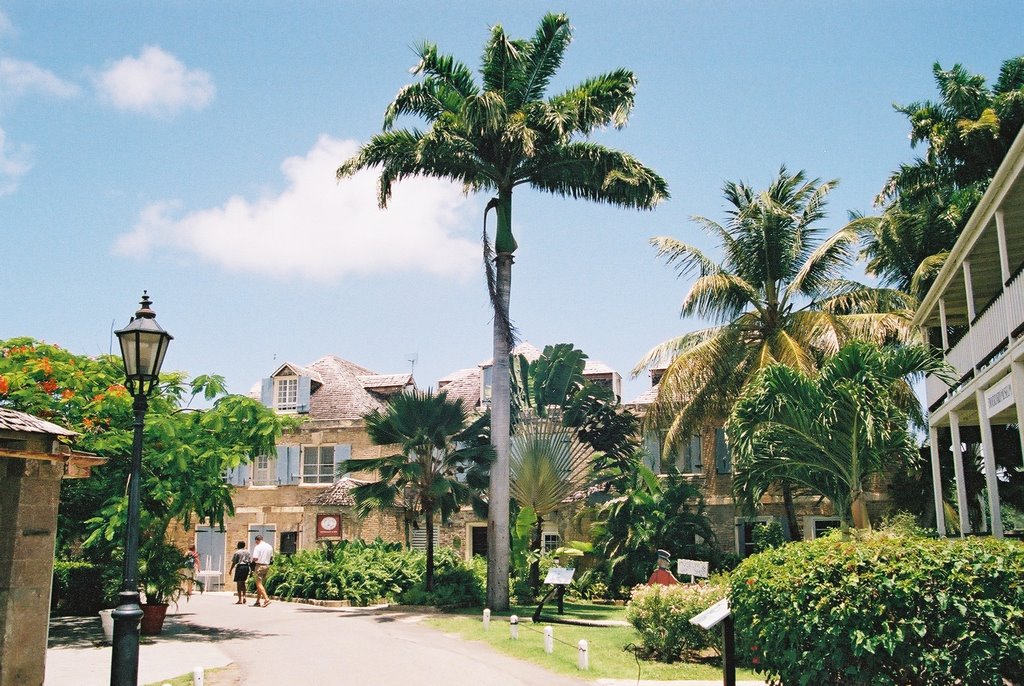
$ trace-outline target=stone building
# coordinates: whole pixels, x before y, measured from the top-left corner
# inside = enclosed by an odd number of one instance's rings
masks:
[[[4,525],[0,534],[0,686],[42,686],[44,679],[45,663],[60,486],[62,478],[85,478],[92,467],[106,461],[94,455],[73,451],[66,442],[76,434],[52,423],[14,410],[0,408],[0,521]]]

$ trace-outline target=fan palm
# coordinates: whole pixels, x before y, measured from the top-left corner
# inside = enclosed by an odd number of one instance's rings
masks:
[[[379,202],[385,207],[397,181],[417,174],[462,182],[467,191],[486,190],[497,194],[487,208],[496,207],[497,223],[493,256],[485,238],[485,262],[494,314],[492,410],[492,439],[496,450],[489,495],[488,604],[497,611],[508,607],[509,535],[508,529],[510,400],[508,359],[512,343],[509,309],[512,261],[517,245],[512,232],[512,198],[515,187],[526,185],[561,196],[586,199],[647,210],[669,195],[665,181],[630,155],[580,138],[604,126],[624,127],[634,104],[636,79],[630,71],[621,68],[586,80],[556,95],[546,96],[547,89],[558,70],[573,33],[564,14],[546,14],[531,39],[511,39],[500,25],[493,27],[481,59],[481,85],[468,67],[426,42],[418,50],[420,61],[412,71],[422,79],[401,89],[384,114],[384,129],[337,169],[339,180],[366,168],[380,167]],[[429,124],[425,131],[394,128],[398,116],[416,116]]]
[[[856,529],[871,528],[863,492],[867,478],[918,459],[917,445],[910,429],[911,419],[921,420],[919,404],[908,382],[928,372],[948,376],[946,365],[922,345],[882,347],[858,341],[846,345],[824,363],[816,377],[779,363],[762,370],[736,403],[726,431],[736,459],[734,487],[751,508],[774,481],[783,480],[815,494],[828,497],[845,527],[852,521]]]
[[[486,484],[486,469],[491,452],[486,439],[486,414],[471,422],[461,400],[449,400],[445,391],[437,393],[416,391],[394,395],[385,411],[374,410],[364,416],[367,433],[375,445],[394,447],[395,453],[377,458],[349,460],[338,464],[339,475],[352,470],[378,472],[378,481],[355,486],[351,491],[358,515],[363,516],[372,511],[395,506],[400,498],[406,509],[424,518],[427,550],[426,573],[426,590],[432,590],[434,571],[434,544],[433,537],[435,516],[446,522]]]

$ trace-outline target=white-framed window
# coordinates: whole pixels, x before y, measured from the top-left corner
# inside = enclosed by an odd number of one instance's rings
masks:
[[[735,518],[736,528],[736,533],[737,553],[742,558],[748,557],[756,552],[753,533],[756,526],[777,521],[776,518],[769,516],[759,516],[761,517],[739,518]]]
[[[281,411],[296,411],[298,406],[298,377],[277,377],[274,381],[274,409]]]
[[[268,455],[261,455],[254,458],[253,462],[252,483],[253,486],[261,486],[276,485],[277,481],[275,472],[276,460]]]
[[[544,552],[554,552],[560,545],[560,537],[557,532],[549,531],[545,531],[542,535],[542,548]]]
[[[316,446],[302,446],[301,464],[302,468],[302,484],[332,484],[335,480],[334,453],[334,445],[320,445]]]
[[[805,539],[812,540],[819,538],[832,530],[840,527],[842,521],[837,517],[813,516],[804,517],[804,529]]]

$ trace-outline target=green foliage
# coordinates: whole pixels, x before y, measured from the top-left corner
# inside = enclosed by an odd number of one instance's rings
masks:
[[[721,653],[721,631],[708,631],[690,623],[690,619],[727,596],[728,586],[720,578],[712,581],[693,584],[638,586],[633,589],[631,599],[626,612],[626,617],[639,634],[644,656],[664,662],[674,662],[679,660],[696,661],[701,652],[709,648]]]
[[[754,527],[753,534],[753,541],[756,552],[762,552],[769,549],[781,547],[786,541],[784,532],[781,524],[776,520],[766,523],[761,523]]]
[[[700,491],[695,485],[674,471],[662,482],[643,466],[634,473],[634,481],[623,494],[617,495],[602,505],[592,529],[596,549],[607,561],[605,570],[613,592],[645,582],[655,567],[657,549],[667,549],[676,557],[710,561],[714,567],[720,554],[715,543],[716,537],[706,514],[704,501]]]
[[[400,603],[415,605],[428,605],[444,609],[452,609],[466,607],[478,607],[484,605],[484,586],[474,569],[462,566],[448,566],[440,569],[436,572],[434,590],[427,591],[421,582],[400,596]]]
[[[58,615],[90,616],[107,607],[111,607],[116,596],[116,583],[111,583],[110,574],[111,568],[83,561],[58,559],[54,561],[51,597],[51,613]],[[120,576],[120,567],[115,570]]]
[[[141,545],[139,553],[139,566],[138,573],[139,583],[145,594],[145,603],[150,604],[159,604],[176,603],[182,592],[183,586],[191,577],[192,568],[191,561],[187,560],[185,551],[159,537],[151,537]]]
[[[591,600],[602,600],[610,598],[607,573],[600,569],[588,569],[574,576],[573,580],[567,590],[567,597],[572,599]]]
[[[1019,542],[990,539],[929,539],[885,532],[859,535],[851,541],[838,532],[808,543],[794,543],[750,557],[733,572],[730,600],[742,651],[773,683],[859,685],[993,684],[1020,683],[1024,675],[1024,547]]]
[[[346,600],[357,606],[363,606],[381,599],[393,601],[423,578],[426,557],[419,551],[405,550],[398,544],[385,543],[379,540],[372,543],[360,541],[343,541],[328,549],[303,550],[289,556],[277,556],[268,573],[265,583],[268,593],[285,597],[330,600]]]

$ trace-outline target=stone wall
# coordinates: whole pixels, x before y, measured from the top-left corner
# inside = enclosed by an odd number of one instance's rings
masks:
[[[0,686],[41,686],[44,676],[56,523],[63,463],[0,457],[0,518],[5,530],[0,539]],[[49,446],[48,439],[44,445],[28,446],[32,450],[47,451]]]

